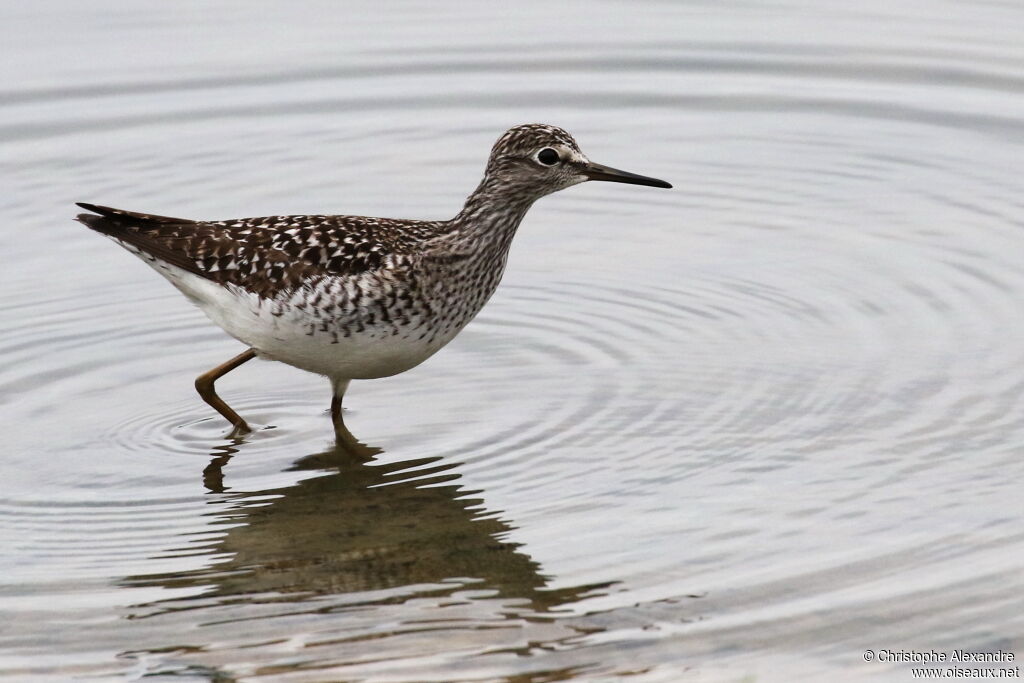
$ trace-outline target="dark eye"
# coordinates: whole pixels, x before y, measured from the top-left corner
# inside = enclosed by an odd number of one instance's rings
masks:
[[[551,166],[555,164],[559,161],[559,155],[554,149],[548,148],[543,148],[537,155],[537,159],[542,165]]]

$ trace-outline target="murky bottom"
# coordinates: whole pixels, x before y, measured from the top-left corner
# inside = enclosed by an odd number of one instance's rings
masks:
[[[447,4],[380,14],[375,7],[219,3],[191,8],[57,3],[9,10],[0,119],[3,231],[0,390],[6,451],[0,495],[0,673],[13,680],[134,679],[207,681],[910,680],[912,665],[864,651],[1023,652],[1024,512],[1018,489],[1024,470],[1024,229],[1022,9],[989,3],[891,6],[519,5],[503,9]],[[259,429],[243,442],[192,391],[193,377],[242,350],[139,261],[71,221],[74,200],[198,218],[320,212],[428,218],[451,217],[477,182],[490,144],[507,127],[530,120],[566,126],[595,160],[671,180],[675,191],[590,184],[541,200],[525,218],[500,292],[456,342],[421,367],[398,377],[351,385],[346,422],[362,445],[332,443],[326,381],[274,363],[249,363],[217,384],[224,398]]]

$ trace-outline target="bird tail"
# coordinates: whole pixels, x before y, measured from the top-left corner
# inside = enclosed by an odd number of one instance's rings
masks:
[[[109,236],[134,253],[161,260],[201,275],[194,260],[181,250],[174,246],[183,231],[188,231],[196,222],[186,219],[134,212],[86,203],[77,203],[78,206],[91,212],[77,215],[75,219],[96,232]]]
[[[186,219],[127,211],[78,201],[76,205],[93,213],[76,215],[76,219],[88,227],[99,232],[112,235],[123,230],[144,230],[148,228],[157,228],[161,225],[172,224],[186,224],[194,222]]]

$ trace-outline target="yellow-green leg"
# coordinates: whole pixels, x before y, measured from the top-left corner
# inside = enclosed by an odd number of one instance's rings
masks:
[[[241,354],[201,375],[195,381],[195,386],[202,399],[235,426],[230,437],[235,437],[251,431],[247,423],[216,394],[214,384],[217,379],[255,357],[255,351],[250,348]]]

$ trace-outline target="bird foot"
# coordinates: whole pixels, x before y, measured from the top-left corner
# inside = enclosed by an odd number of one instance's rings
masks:
[[[238,439],[252,432],[252,429],[244,421],[239,423],[235,423],[232,430],[227,437],[230,439]]]

